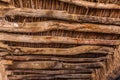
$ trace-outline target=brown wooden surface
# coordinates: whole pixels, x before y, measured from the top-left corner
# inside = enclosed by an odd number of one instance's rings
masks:
[[[0,0],[0,80],[19,80],[17,79],[24,80],[64,80],[115,80],[120,74],[120,63],[119,65],[120,59],[119,51],[120,39],[120,0],[96,0],[96,2],[93,0]]]

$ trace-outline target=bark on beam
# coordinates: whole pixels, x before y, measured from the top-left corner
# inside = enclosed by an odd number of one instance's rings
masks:
[[[13,65],[9,66],[8,66],[11,70],[11,68],[16,69],[14,68],[21,69],[19,68],[24,69],[50,69],[54,67],[55,65],[56,67],[56,61],[31,61],[33,62],[29,61],[31,62],[14,62]]]
[[[105,66],[102,62],[88,63],[68,63],[53,61],[30,61],[24,62],[25,61],[21,62],[14,62],[13,65],[8,66],[7,68],[10,69],[39,69],[37,70],[44,69],[83,69],[83,68],[85,69],[90,68],[88,69],[93,69],[97,68],[97,69],[101,68],[105,68]]]
[[[110,4],[106,3],[108,4],[102,3],[93,2],[81,0],[58,0],[60,1],[73,4],[80,6],[82,6],[88,8],[92,8],[105,9],[120,9],[120,6],[116,4],[114,4],[108,3]]]
[[[13,51],[15,52],[12,52],[10,53],[20,55],[25,54],[37,54],[52,55],[73,55],[82,54],[90,52],[95,54],[96,53],[111,54],[113,54],[114,50],[113,48],[104,47],[100,46],[78,46],[80,47],[68,48],[64,49],[56,48],[34,48],[20,47],[10,47],[14,50],[12,50],[11,51],[15,50]],[[102,49],[104,50],[101,50]]]
[[[120,28],[119,26],[109,25],[91,24],[93,23],[73,23],[58,21],[49,21],[39,22],[23,23],[12,23],[5,21],[5,22],[1,20],[0,23],[1,21],[0,26],[0,31],[13,32],[23,32],[27,33],[28,32],[32,33],[37,32],[41,32],[53,30],[65,30],[72,31],[87,32],[92,32],[103,33],[107,33],[120,34]]]
[[[91,69],[86,69],[72,70],[67,70],[61,69],[63,70],[9,70],[9,72],[14,73],[23,73],[32,74],[30,73],[35,74],[42,74],[51,75],[55,75],[59,74],[57,75],[64,74],[72,74],[79,73],[81,73],[79,74],[84,73],[82,74],[87,73],[85,74],[90,73],[90,74],[95,71]]]
[[[65,48],[61,49],[63,48],[32,48],[26,47],[12,46],[8,46],[8,45],[1,42],[0,44],[2,45],[0,45],[1,49],[5,50],[5,55],[8,54],[15,54],[19,55],[24,54],[45,54],[50,55],[48,54],[53,55],[75,55],[85,53],[91,52],[94,53],[98,53],[109,54],[113,54],[114,50],[114,48],[99,46],[97,46],[85,45],[72,48],[68,48],[64,49]]]
[[[96,23],[107,24],[111,25],[110,24],[120,25],[120,19],[118,18],[114,18],[104,17],[92,16],[84,15],[70,14],[68,12],[64,11],[54,10],[50,10],[36,9],[31,9],[25,8],[19,9],[21,8],[15,8],[17,9],[10,10],[5,14],[6,15],[2,17],[8,16],[12,17],[12,18],[17,15],[17,16],[32,17],[43,17],[55,19],[65,20],[69,21],[84,22],[89,22]]]
[[[100,61],[105,60],[109,59],[105,56],[106,57],[92,58],[72,58],[62,57],[48,56],[4,56],[4,59],[8,60],[19,61],[31,61],[31,60],[35,61],[39,60],[38,61],[42,60],[43,62],[43,60],[48,61],[55,61],[68,62],[102,62]]]
[[[119,45],[120,44],[120,40],[110,40],[96,39],[90,39],[76,38],[66,37],[52,36],[34,36],[24,35],[18,34],[14,34],[0,33],[0,41],[7,41],[20,42],[35,43],[56,43],[71,44],[90,44],[105,45]]]
[[[17,75],[9,76],[9,79],[13,80],[11,79],[16,80],[17,79],[18,80],[29,79],[27,80],[32,79],[38,79],[36,80],[41,79],[41,80],[45,79],[49,80],[50,79],[54,79],[57,78],[55,79],[59,78],[63,78],[68,79],[69,78],[76,79],[76,78],[80,80],[82,79],[86,80],[87,79],[91,79],[93,76],[90,74],[71,74],[57,75],[52,76],[46,75],[33,74],[29,74],[27,75]]]

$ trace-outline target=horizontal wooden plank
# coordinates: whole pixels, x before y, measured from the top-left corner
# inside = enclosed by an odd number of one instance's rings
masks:
[[[67,74],[92,74],[90,73],[94,72],[94,70],[86,69],[72,70],[64,70],[60,69],[62,70],[10,70],[8,71],[12,73],[12,74],[16,73],[20,73],[33,74],[41,74],[50,75],[54,75]]]
[[[110,40],[96,39],[90,39],[76,38],[66,37],[52,36],[32,36],[26,35],[14,34],[0,33],[0,41],[7,41],[20,42],[35,43],[57,43],[72,44],[90,44],[105,45],[119,45],[120,44],[120,40]]]
[[[83,15],[71,14],[65,11],[54,10],[50,10],[38,9],[31,9],[25,8],[19,9],[21,8],[16,8],[12,10],[10,10],[7,12],[6,12],[5,16],[8,16],[13,17],[17,15],[17,16],[32,17],[45,17],[55,19],[65,20],[69,21],[84,22],[89,22],[96,23],[107,24],[111,25],[110,24],[120,25],[120,19],[119,18],[115,18],[103,17],[93,16]]]
[[[21,69],[19,68],[24,69],[48,69],[52,68],[56,66],[56,62],[54,61],[35,61],[31,62],[14,62],[13,65],[7,67],[15,69],[16,68]]]
[[[42,54],[46,55],[44,54],[49,55],[75,55],[85,53],[96,53],[109,54],[113,54],[114,52],[114,48],[109,47],[99,46],[85,45],[80,46],[71,48],[34,48],[26,47],[12,46],[8,46],[8,45],[1,42],[0,45],[2,51],[2,49],[6,52],[1,53],[1,55],[11,54],[15,54],[19,55],[24,54]]]
[[[83,68],[85,69],[90,68],[88,69],[92,68],[90,69],[94,68],[93,69],[97,68],[97,69],[101,68],[105,68],[104,64],[102,62],[88,63],[68,63],[53,61],[29,61],[25,62],[14,62],[14,64],[7,67],[10,69],[83,69]]]
[[[96,54],[97,53],[109,54],[113,54],[114,53],[114,49],[109,47],[97,46],[88,46],[84,45],[86,46],[81,46],[70,48],[35,48],[21,47],[11,47],[12,49],[8,51],[8,54],[11,54],[9,53],[18,55],[27,54],[34,54],[32,55],[37,54],[52,55],[75,55],[79,54],[92,53]]]
[[[58,0],[60,1],[69,3],[74,4],[80,6],[82,6],[87,8],[91,8],[104,9],[120,9],[120,6],[116,4],[106,3],[108,4],[94,2],[87,1],[81,0]]]
[[[101,62],[96,62],[94,63],[62,63],[62,67],[66,69],[80,69],[82,67],[88,69],[86,68],[93,69],[91,68],[96,69],[94,68],[98,69],[101,68],[105,68],[105,64]]]
[[[89,79],[87,78],[92,78],[92,75],[88,74],[71,74],[57,75],[51,76],[41,75],[35,74],[37,75],[32,74],[30,75],[17,75],[9,76],[9,78],[14,80],[15,79],[35,79],[36,76],[38,78],[39,76],[39,80],[40,79],[44,77],[44,79],[48,78],[46,79],[50,78],[48,79],[59,78],[64,78],[68,79],[66,78],[70,79],[68,78],[75,79],[87,79],[85,78]]]
[[[66,62],[99,62],[103,60],[107,60],[107,59],[106,55],[105,57],[91,58],[73,58],[63,57],[49,56],[35,56],[31,55],[33,56],[4,56],[4,59],[18,61],[33,61],[31,60],[35,61],[39,61],[42,60],[43,62],[43,60],[47,61],[45,60],[50,61],[60,61],[63,62],[61,61]]]
[[[15,32],[21,32],[28,33],[41,32],[53,30],[62,30],[75,31],[86,32],[90,32],[105,33],[120,34],[120,28],[119,26],[111,25],[102,25],[98,24],[86,23],[73,23],[58,21],[50,21],[38,22],[24,23],[26,24],[20,23],[13,23],[15,22],[11,23],[6,21],[2,21],[1,19],[0,23],[1,21],[0,27],[0,31]],[[114,30],[113,28],[114,26]]]

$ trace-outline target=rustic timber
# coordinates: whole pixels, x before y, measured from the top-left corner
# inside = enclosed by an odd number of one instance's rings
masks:
[[[120,42],[119,38],[120,34],[120,27],[119,29],[120,23],[120,1],[118,0],[114,1],[110,0],[0,0],[0,59],[2,66],[0,63],[0,74],[0,79],[7,80],[3,78],[7,78],[9,80],[115,80],[120,74],[120,67],[119,63],[120,61],[119,48]]]
[[[53,61],[28,61],[26,62],[16,62],[12,63],[15,65],[11,65],[10,64],[9,69],[79,69],[86,68],[84,69],[91,68],[91,69],[98,68],[105,68],[104,64],[102,62],[88,63],[68,63]]]
[[[73,4],[80,6],[83,6],[88,8],[92,8],[105,9],[120,9],[120,6],[116,4],[112,4],[108,3],[106,4],[102,3],[92,2],[81,0],[58,0],[61,1]]]
[[[0,31],[15,32],[28,32],[32,33],[37,32],[41,32],[53,30],[66,30],[73,31],[88,32],[92,32],[103,33],[107,33],[120,34],[120,28],[119,26],[109,25],[92,24],[90,23],[72,23],[60,21],[49,21],[39,22],[23,23],[13,23],[15,22],[11,23],[6,21],[1,21],[0,26]],[[114,26],[114,30],[113,28]]]
[[[34,60],[35,61],[39,60],[38,61],[44,60],[49,61],[56,61],[69,62],[101,62],[102,60],[106,60],[109,58],[105,57],[91,58],[72,58],[62,57],[48,56],[5,56],[4,59],[18,61],[29,61]]]
[[[14,34],[0,33],[0,41],[11,41],[15,42],[13,41],[18,42],[22,42],[37,43],[57,43],[72,44],[91,44],[106,45],[119,45],[120,44],[120,40],[110,40],[96,39],[91,39],[77,38],[66,37],[52,36],[34,36],[24,35],[18,34]]]
[[[85,15],[71,14],[66,11],[52,10],[37,9],[33,9],[25,8],[22,9],[18,8],[14,8],[16,9],[10,10],[5,14],[6,15],[2,17],[8,16],[13,17],[17,15],[17,16],[32,17],[45,17],[49,18],[58,19],[70,21],[71,19],[71,21],[82,22],[87,22],[98,23],[107,24],[111,24],[120,25],[120,19],[118,18],[113,18],[105,17],[91,16]]]

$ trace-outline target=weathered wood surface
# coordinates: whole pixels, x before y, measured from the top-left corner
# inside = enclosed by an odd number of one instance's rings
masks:
[[[65,48],[67,49],[61,48],[35,48],[21,47],[16,46],[14,47],[15,46],[10,46],[10,47],[6,44],[1,43],[1,47],[0,45],[1,49],[1,51],[7,52],[5,51],[9,52],[4,54],[6,55],[7,54],[16,54],[20,55],[25,54],[39,54],[54,55],[74,55],[88,53],[95,53],[93,54],[98,53],[109,54],[113,54],[114,52],[114,48],[107,47],[101,46],[89,46],[85,45],[71,48]],[[2,56],[2,53],[1,54]]]
[[[32,61],[30,60],[39,61],[43,60],[50,61],[55,61],[68,62],[101,62],[102,60],[106,60],[109,58],[105,57],[91,58],[70,58],[62,57],[48,56],[8,56],[4,57],[4,59],[18,61]],[[94,54],[93,53],[93,55],[94,55]]]
[[[30,61],[26,62],[14,62],[13,65],[9,66],[10,69],[77,69],[86,68],[84,69],[92,67],[93,69],[96,68],[104,68],[104,64],[102,62],[88,63],[68,63],[53,61]]]
[[[32,33],[37,32],[41,32],[53,30],[65,30],[72,31],[87,32],[92,32],[103,33],[107,33],[120,34],[120,28],[119,26],[109,25],[92,24],[90,23],[72,23],[60,21],[49,21],[39,22],[23,23],[18,23],[3,21],[1,19],[0,23],[1,21],[0,26],[0,31],[13,32],[23,32],[27,33],[28,32]]]
[[[64,80],[62,79],[68,80],[66,79],[73,80],[104,80],[115,79],[119,72],[115,72],[119,69],[119,48],[117,48],[120,44],[119,36],[120,34],[120,27],[119,29],[120,22],[119,13],[120,5],[113,3],[99,3],[87,1],[79,0],[50,0],[46,1],[42,0],[35,0],[37,1],[31,0],[24,1],[20,0],[17,2],[13,0],[11,4],[10,0],[1,0],[0,3],[0,58],[6,60],[2,62],[4,66],[4,70],[6,70],[6,76],[11,80],[19,80],[17,79],[26,80],[35,80],[33,79],[40,80],[57,79]],[[55,47],[54,43],[57,44],[64,44],[64,46],[69,45],[74,45],[76,46],[66,47],[61,46]],[[42,47],[36,46],[36,44],[41,45],[45,44],[48,45],[52,45],[52,47]],[[44,23],[42,19],[38,20],[36,19],[44,17],[46,18]],[[30,20],[33,22],[27,21],[28,17],[31,19],[33,18],[37,20]],[[21,19],[22,23],[18,20]],[[114,14],[117,12],[119,14]],[[58,32],[59,34],[55,33]]]
[[[81,0],[58,0],[61,1],[73,4],[80,6],[83,6],[88,8],[88,7],[92,8],[105,9],[120,9],[120,6],[116,4],[112,4],[108,3],[106,4],[102,3],[92,2]]]
[[[73,79],[85,79],[92,78],[92,76],[88,74],[83,74],[85,75],[81,74],[71,74],[57,75],[53,76],[55,77],[50,76],[42,75],[44,76],[40,75],[36,74],[37,75],[21,75],[17,76],[19,75],[14,75],[13,77],[9,77],[9,78],[14,80],[17,79],[34,79],[38,78],[36,79],[50,79],[59,78],[63,78],[64,76],[64,79],[70,78]],[[40,77],[41,77],[42,78],[40,78]],[[36,77],[36,78],[35,78],[35,77]]]
[[[80,73],[80,74],[84,73],[82,74],[87,73],[89,74],[95,71],[89,69],[85,69],[73,70],[66,70],[62,69],[64,70],[9,70],[10,73],[11,71],[14,75],[14,73],[19,73],[19,72],[28,74],[32,73],[33,74],[42,74],[51,75],[64,74],[69,74],[72,73],[70,74]]]
[[[120,25],[120,19],[118,18],[113,18],[105,17],[91,16],[85,15],[71,14],[66,11],[54,10],[50,10],[36,9],[22,8],[24,9],[16,8],[14,9],[9,11],[3,16],[9,16],[14,17],[15,15],[27,17],[45,17],[54,19],[58,19],[70,21],[83,22],[89,22],[96,23],[107,24],[111,24]]]
[[[13,54],[19,54],[17,55],[24,54],[39,54],[54,55],[72,55],[83,54],[88,52],[89,53],[99,53],[108,54],[106,53],[111,54],[115,51],[114,50],[113,48],[98,46],[80,46],[78,47],[64,49],[54,48],[27,48],[23,47],[25,48],[19,47],[10,47],[14,50]]]
[[[52,36],[34,36],[24,35],[18,34],[14,34],[0,33],[0,41],[9,41],[18,42],[22,42],[37,43],[57,43],[72,44],[91,44],[106,45],[119,45],[120,44],[120,40],[110,40],[96,39],[91,39],[77,38],[66,37]]]

